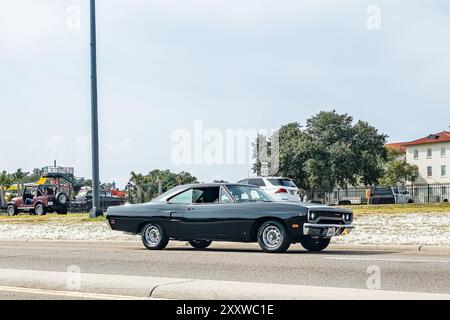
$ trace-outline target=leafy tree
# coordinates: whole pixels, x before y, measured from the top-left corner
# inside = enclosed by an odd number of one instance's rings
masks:
[[[22,193],[24,185],[24,180],[28,173],[23,172],[23,170],[19,168],[12,175],[12,180],[14,184],[17,184],[19,191],[20,195]]]
[[[139,173],[131,172],[131,176],[127,188],[131,202],[136,203],[140,203],[148,201],[162,193],[178,185],[187,184],[197,182],[197,178],[186,172],[174,173],[170,172],[170,170],[154,170],[145,175]]]
[[[309,186],[307,182],[305,169],[303,165],[307,161],[306,139],[306,135],[302,130],[300,123],[290,123],[281,127],[278,132],[279,142],[279,170],[277,175],[284,176],[288,176],[292,178],[300,188],[308,188]]]
[[[387,136],[379,133],[377,129],[371,126],[367,122],[359,121],[354,125],[352,116],[345,114],[339,114],[334,111],[329,112],[323,111],[307,120],[305,129],[298,123],[290,123],[281,127],[279,131],[280,144],[279,149],[279,157],[280,165],[278,175],[291,177],[300,188],[313,190],[322,189],[330,190],[337,186],[345,187],[349,185],[355,185],[359,184],[370,185],[378,181],[383,171],[383,164],[386,158],[386,152],[384,146]],[[258,162],[253,167],[254,172],[258,172]]]
[[[11,186],[12,184],[12,182],[11,175],[6,172],[7,171],[2,171],[0,174],[0,205],[4,205],[6,203],[5,194],[5,190]]]
[[[404,153],[396,150],[388,149],[387,151],[388,157],[388,161],[386,162],[382,178],[380,179],[380,183],[384,185],[393,186],[397,185],[398,183],[403,184],[410,182],[414,183],[418,177],[418,166],[407,163],[405,158]]]

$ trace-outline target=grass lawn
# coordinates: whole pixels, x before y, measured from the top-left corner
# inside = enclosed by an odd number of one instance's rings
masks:
[[[356,216],[376,214],[387,214],[428,213],[450,213],[450,203],[438,203],[436,204],[414,204],[392,205],[364,205],[342,206],[343,207],[352,210]],[[0,223],[31,223],[58,222],[77,223],[100,222],[105,221],[105,216],[94,218],[89,218],[89,213],[77,213],[64,215],[50,214],[43,216],[37,216],[25,214],[22,213],[17,216],[0,215]]]
[[[355,215],[378,214],[394,214],[417,213],[450,213],[450,203],[432,203],[430,204],[410,204],[388,205],[364,205],[342,206],[345,208],[352,209]]]
[[[38,216],[26,214],[23,213],[15,216],[0,215],[0,223],[29,223],[52,222],[57,222],[62,221],[71,223],[88,222],[95,222],[106,221],[105,216],[100,217],[96,218],[89,218],[89,213],[76,213],[64,215],[60,215],[51,213],[43,216]]]

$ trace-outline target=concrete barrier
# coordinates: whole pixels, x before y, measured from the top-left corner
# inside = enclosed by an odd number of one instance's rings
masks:
[[[450,294],[426,293],[344,288],[306,286],[296,285],[227,281],[172,278],[100,274],[91,274],[71,272],[63,272],[9,269],[0,269],[0,286],[12,288],[27,288],[47,290],[56,290],[62,292],[73,292],[75,297],[81,297],[83,292],[87,295],[98,294],[98,298],[102,299],[102,295],[114,295],[118,298],[128,299],[132,297],[167,299],[214,299],[225,300],[229,299],[246,300],[266,300],[270,299],[309,300],[419,300],[450,300]]]

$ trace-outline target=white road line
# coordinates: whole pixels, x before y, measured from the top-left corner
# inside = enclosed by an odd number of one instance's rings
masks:
[[[450,265],[450,260],[435,260],[427,259],[429,260],[423,259],[412,259],[390,258],[383,258],[361,257],[339,257],[327,256],[322,258],[325,258],[323,259],[336,260],[349,260],[370,261],[377,261],[398,262],[411,262],[432,263],[449,263]]]
[[[96,299],[103,300],[146,300],[150,298],[144,298],[132,296],[114,295],[106,294],[102,294],[82,292],[66,291],[61,291],[42,289],[16,287],[0,286],[0,291],[6,292],[10,292],[32,294],[43,295],[58,296],[62,296],[74,298]]]

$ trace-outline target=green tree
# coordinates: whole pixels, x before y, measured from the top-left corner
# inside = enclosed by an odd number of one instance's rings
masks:
[[[197,182],[197,178],[186,172],[174,173],[170,172],[170,170],[160,170],[156,169],[151,171],[146,175],[139,173],[131,172],[131,176],[128,185],[127,190],[129,194],[129,198],[132,203],[141,203],[147,201],[149,201],[160,194],[178,185],[187,184]]]
[[[382,178],[380,179],[380,183],[384,185],[393,186],[399,184],[404,184],[408,182],[414,183],[418,177],[418,168],[416,165],[412,165],[406,162],[405,156],[402,152],[390,149],[386,150],[388,155],[386,164],[385,165]]]
[[[22,194],[23,189],[24,185],[24,179],[27,175],[27,173],[23,172],[23,170],[19,168],[12,175],[12,179],[14,184],[17,184],[19,193]]]
[[[331,190],[337,186],[343,187],[360,184],[370,185],[378,181],[383,171],[383,164],[386,158],[386,152],[384,146],[387,136],[379,133],[377,129],[365,122],[359,121],[354,125],[352,116],[345,114],[339,114],[334,111],[323,111],[307,120],[305,129],[298,123],[290,123],[281,127],[279,131],[279,159],[280,163],[278,175],[287,176],[294,179],[296,183],[300,188],[313,191],[318,189]],[[253,167],[254,172],[258,172],[258,162]]]
[[[5,194],[6,189],[10,187],[12,184],[12,182],[11,175],[6,172],[7,171],[2,171],[0,174],[0,205],[4,205],[6,203]]]

